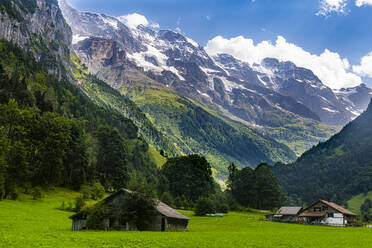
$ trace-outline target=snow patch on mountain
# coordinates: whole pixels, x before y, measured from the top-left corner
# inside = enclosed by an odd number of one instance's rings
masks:
[[[72,42],[73,45],[78,43],[79,42],[84,40],[90,37],[88,36],[82,36],[79,34],[75,35],[73,35]]]
[[[116,30],[118,30],[119,29],[118,24],[119,26],[119,21],[114,18],[108,17],[101,14],[98,15],[103,22],[108,25],[109,25]]]
[[[186,37],[187,42],[191,44],[195,47],[199,47],[199,44],[190,38],[188,37]]]
[[[336,113],[340,111],[335,110],[325,107],[321,108],[327,111],[332,113]]]

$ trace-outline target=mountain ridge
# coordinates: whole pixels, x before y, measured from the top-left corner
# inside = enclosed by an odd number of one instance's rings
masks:
[[[197,43],[186,37],[170,30],[155,31],[140,25],[136,29],[121,28],[123,24],[115,19],[115,24],[101,21],[101,16],[61,7],[69,25],[78,25],[84,20],[84,25],[74,30],[84,29],[81,34],[77,30],[74,36],[84,37],[72,45],[77,54],[88,67],[89,72],[108,82],[114,89],[126,88],[132,88],[138,85],[143,88],[146,81],[146,87],[169,88],[184,96],[189,98],[218,113],[223,116],[236,120],[270,137],[290,146],[299,155],[312,145],[324,140],[337,131],[339,127],[325,125],[319,122],[319,117],[307,107],[289,96],[285,96],[271,89],[249,83],[228,75],[225,69],[219,66]],[[140,43],[142,48],[135,51],[131,48],[131,43],[127,48],[114,34],[123,33]],[[277,127],[285,127],[289,135],[283,135],[282,131],[272,132]],[[88,26],[89,18],[93,18]],[[97,22],[102,23],[97,26]]]

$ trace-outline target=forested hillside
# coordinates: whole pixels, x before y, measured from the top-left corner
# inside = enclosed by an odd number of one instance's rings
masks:
[[[342,131],[334,136],[326,142],[321,143],[304,154],[295,163],[287,165],[278,165],[274,168],[275,174],[279,177],[280,184],[290,197],[289,200],[296,202],[301,201],[310,202],[321,198],[338,202],[343,203],[352,197],[361,193],[366,193],[372,189],[372,105],[371,103],[367,110],[359,117],[344,127]]]
[[[81,184],[91,182],[100,178],[104,178],[103,183],[110,187],[115,187],[115,180],[121,177],[123,184],[129,180],[129,176],[147,179],[151,181],[156,175],[156,167],[150,154],[148,144],[138,137],[137,128],[133,122],[112,110],[99,107],[90,100],[75,86],[64,80],[59,80],[47,73],[43,64],[36,62],[32,56],[6,41],[0,41],[0,111],[1,141],[0,167],[0,198],[9,197],[16,194],[19,187],[26,188],[40,186],[48,187],[59,185],[78,189]],[[114,170],[99,171],[101,166],[107,166]],[[111,130],[102,140],[102,131]],[[109,152],[105,156],[101,156],[104,150]]]
[[[205,156],[213,165],[219,175],[227,175],[227,167],[230,162],[234,161],[238,163],[240,168],[248,165],[254,167],[261,162],[265,161],[272,163],[277,161],[288,162],[293,161],[296,157],[294,153],[288,147],[260,134],[240,123],[225,119],[196,103],[171,91],[167,91],[154,89],[142,89],[138,88],[129,90],[128,95],[149,117],[169,138],[181,148],[184,153],[191,154],[195,153]]]
[[[78,81],[78,86],[93,102],[102,107],[114,110],[133,121],[138,128],[139,133],[143,136],[144,139],[158,151],[164,151],[165,154],[171,157],[183,154],[168,138],[168,137],[159,131],[136,104],[128,98],[109,86],[108,84],[87,72],[87,69],[77,56],[72,56],[71,63],[73,74],[76,81]]]

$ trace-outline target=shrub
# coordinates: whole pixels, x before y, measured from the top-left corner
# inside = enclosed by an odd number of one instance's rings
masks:
[[[81,196],[77,197],[75,199],[75,206],[74,211],[76,212],[80,212],[82,209],[86,204],[86,203],[85,199]]]
[[[90,186],[88,185],[82,185],[80,189],[80,193],[81,193],[83,198],[86,199],[90,199],[92,195],[92,190]]]
[[[127,222],[134,223],[138,230],[145,230],[147,226],[151,223],[151,219],[155,213],[155,207],[156,203],[152,195],[147,194],[145,190],[144,192],[138,192],[130,194],[126,194],[121,208],[122,209],[120,218],[122,222]]]
[[[98,204],[94,206],[87,210],[88,215],[87,219],[86,224],[87,229],[94,230],[104,230],[106,227],[104,222],[104,218],[105,219],[109,217],[109,212],[106,206],[105,206],[101,204]]]
[[[228,213],[229,209],[229,208],[227,204],[218,204],[217,207],[217,212],[222,213]]]
[[[102,198],[103,198],[104,194],[105,194],[105,190],[103,186],[98,182],[96,182],[96,184],[95,182],[91,188],[91,196],[93,200],[98,200]]]
[[[31,192],[31,197],[32,195],[33,200],[35,200],[39,199],[43,197],[43,193],[41,187],[38,186],[38,187],[33,188]]]
[[[204,216],[207,214],[212,214],[216,213],[216,209],[215,205],[213,201],[207,198],[202,197],[198,199],[195,205],[195,207],[194,212],[196,216]]]

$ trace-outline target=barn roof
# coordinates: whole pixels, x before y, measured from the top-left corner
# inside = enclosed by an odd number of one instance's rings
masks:
[[[276,215],[297,215],[302,209],[302,207],[298,206],[284,206],[280,208],[275,214]]]
[[[160,201],[158,201],[158,203],[156,207],[157,211],[159,212],[163,215],[170,218],[182,219],[189,220],[189,218],[183,215],[174,209],[164,203]]]
[[[310,209],[312,207],[318,203],[322,203],[330,207],[343,214],[347,215],[356,216],[356,214],[342,207],[335,203],[326,201],[324,200],[318,200],[305,209],[306,210]]]

